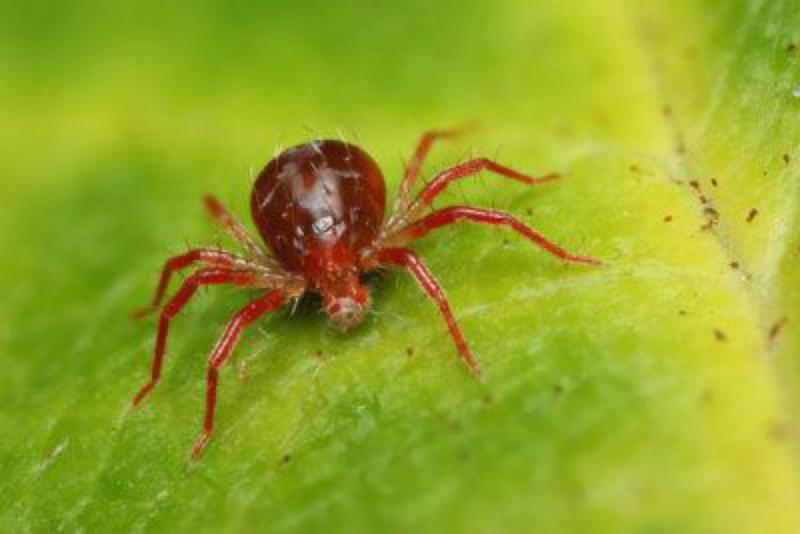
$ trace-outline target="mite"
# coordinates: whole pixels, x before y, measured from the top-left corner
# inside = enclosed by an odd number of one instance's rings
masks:
[[[135,396],[132,403],[137,406],[159,382],[170,323],[202,285],[229,285],[262,290],[259,295],[235,314],[225,328],[208,358],[205,418],[202,432],[192,448],[192,458],[199,457],[212,435],[219,372],[245,328],[266,313],[272,312],[309,291],[319,293],[325,313],[339,330],[346,331],[361,323],[371,303],[369,288],[362,283],[363,274],[384,267],[403,269],[412,275],[426,295],[436,304],[464,363],[473,376],[480,377],[480,366],[464,339],[441,288],[420,257],[407,245],[439,228],[459,221],[507,226],[551,254],[566,262],[599,264],[595,258],[571,254],[509,214],[462,204],[433,210],[430,204],[453,182],[485,170],[531,186],[556,179],[555,173],[533,178],[485,158],[473,159],[438,172],[415,196],[412,192],[426,156],[435,140],[457,136],[458,130],[437,130],[423,134],[401,182],[399,194],[389,215],[385,217],[386,198],[384,179],[376,162],[363,150],[340,140],[317,140],[288,149],[269,162],[256,179],[251,196],[251,215],[262,241],[258,241],[212,196],[205,196],[204,203],[213,220],[243,247],[240,255],[216,248],[198,248],[166,260],[151,306],[136,313],[138,317],[161,309],[150,380]],[[193,264],[198,266],[164,306],[160,307],[172,274]]]

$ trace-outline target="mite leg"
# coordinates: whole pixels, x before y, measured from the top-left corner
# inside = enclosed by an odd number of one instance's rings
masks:
[[[258,258],[270,258],[258,242],[246,229],[223,205],[214,195],[206,194],[203,199],[205,207],[213,219],[226,233],[243,246],[250,256]]]
[[[413,250],[402,248],[385,248],[378,253],[378,259],[380,263],[404,268],[410,272],[430,298],[434,300],[447,324],[449,331],[464,362],[470,371],[476,378],[480,378],[480,364],[470,351],[451,311],[445,295],[433,276]]]
[[[139,404],[158,382],[160,377],[163,358],[166,348],[166,343],[170,320],[182,309],[200,286],[205,285],[230,284],[242,286],[250,286],[258,284],[258,277],[252,272],[240,272],[223,269],[204,269],[196,272],[186,279],[182,286],[162,310],[157,334],[151,371],[151,379],[137,394],[132,401],[134,405]]]
[[[168,286],[171,277],[174,272],[182,269],[196,262],[200,262],[209,267],[215,267],[229,269],[242,269],[250,267],[258,268],[252,265],[245,259],[222,250],[205,248],[191,250],[184,254],[172,257],[166,261],[162,269],[159,282],[151,306],[134,311],[134,317],[139,318],[157,310]]]
[[[425,159],[435,141],[442,139],[453,139],[465,133],[468,128],[455,128],[453,129],[432,130],[423,134],[419,141],[414,154],[407,167],[400,188],[397,206],[398,209],[402,209],[407,208],[410,202],[410,194],[414,184],[419,175]]]
[[[420,208],[428,205],[453,181],[474,175],[484,170],[490,171],[497,174],[529,185],[535,185],[547,182],[558,178],[559,174],[553,173],[538,177],[529,176],[485,158],[477,158],[452,167],[441,172],[433,178],[419,194],[414,204]]]
[[[391,242],[407,243],[424,236],[434,229],[460,221],[467,221],[484,224],[508,226],[551,254],[565,261],[599,265],[600,261],[592,257],[577,255],[568,252],[558,245],[546,239],[543,235],[524,224],[509,214],[492,210],[463,206],[454,206],[435,211],[401,229]]]
[[[217,342],[209,358],[207,379],[206,406],[203,431],[192,448],[192,457],[196,458],[200,455],[207,444],[213,429],[214,416],[216,404],[216,395],[218,380],[218,371],[226,361],[245,327],[262,315],[277,309],[286,302],[286,297],[281,290],[273,290],[251,302],[237,313],[229,323]]]

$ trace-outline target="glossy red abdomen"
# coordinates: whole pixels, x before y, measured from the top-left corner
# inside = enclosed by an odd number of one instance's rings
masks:
[[[360,250],[373,242],[383,221],[385,206],[385,186],[381,171],[371,157],[356,146],[338,140],[319,140],[287,149],[266,165],[255,182],[251,198],[252,217],[260,234],[287,269],[308,274],[337,265],[345,267],[354,265]]]

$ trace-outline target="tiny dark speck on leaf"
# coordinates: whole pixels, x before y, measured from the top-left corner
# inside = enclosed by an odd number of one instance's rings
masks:
[[[737,261],[733,261],[729,263],[730,267],[734,269],[738,269],[739,268],[739,264]]]
[[[637,172],[639,171],[639,167],[635,164],[631,164],[628,169],[632,172]]]
[[[792,432],[792,427],[787,423],[777,421],[770,425],[767,433],[769,438],[778,441],[784,441],[791,438]]]
[[[797,50],[797,46],[795,43],[791,43],[787,46],[786,51],[786,52],[791,54]]]
[[[775,322],[771,327],[768,334],[769,343],[773,343],[780,333],[783,328],[788,322],[788,317],[783,317]]]
[[[699,182],[696,180],[690,180],[689,183],[689,185],[693,188],[698,191],[700,191],[700,189]]]
[[[728,339],[725,333],[719,329],[715,328],[713,331],[716,340],[721,342],[725,342]]]
[[[525,212],[527,214],[525,215],[532,216],[533,214],[533,210],[531,208],[527,208]]]
[[[407,347],[406,349],[406,353],[409,357],[413,356],[414,352],[414,349],[411,347]]]
[[[674,218],[670,215],[668,215],[663,218],[663,222],[667,222],[667,223],[672,221],[673,219]]]
[[[323,351],[320,349],[318,349],[315,354],[316,354],[316,357],[321,358],[323,357]]]
[[[763,177],[768,175],[768,172],[765,168],[762,172]]]
[[[683,316],[687,315],[687,311],[682,309],[678,311],[679,316],[680,315]]]
[[[747,216],[746,221],[747,222],[749,223],[753,221],[753,219],[757,216],[758,212],[759,211],[755,208],[751,208]]]
[[[716,179],[714,178],[712,178],[711,181],[712,186],[717,187],[718,185],[718,183]]]
[[[790,163],[790,159],[791,159],[788,153],[784,153],[786,154],[783,154],[782,158],[784,162],[784,163],[788,165]]]
[[[292,458],[290,454],[287,453],[283,455],[279,461],[279,466],[285,466],[290,462]]]

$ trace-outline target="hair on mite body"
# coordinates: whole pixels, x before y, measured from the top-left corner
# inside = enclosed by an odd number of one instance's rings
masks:
[[[170,323],[202,285],[228,285],[260,289],[264,292],[239,310],[227,324],[208,358],[207,370],[206,405],[202,432],[192,448],[192,458],[197,458],[205,448],[213,431],[219,369],[225,364],[244,329],[259,318],[312,291],[320,296],[323,311],[340,331],[347,331],[360,323],[371,308],[370,289],[362,283],[362,275],[386,267],[405,270],[414,277],[425,294],[436,304],[464,363],[473,376],[480,377],[480,366],[467,345],[441,288],[423,262],[408,245],[440,227],[459,222],[506,226],[566,263],[600,264],[593,257],[571,254],[508,213],[460,204],[434,210],[430,205],[452,182],[486,171],[532,186],[556,179],[555,173],[539,177],[529,176],[485,158],[472,159],[439,172],[415,194],[411,194],[429,150],[436,140],[456,137],[462,130],[433,130],[422,136],[402,178],[398,195],[387,218],[384,177],[375,161],[362,149],[341,140],[317,140],[283,150],[256,176],[251,195],[251,215],[261,239],[256,239],[213,195],[204,196],[204,203],[213,220],[244,249],[238,255],[219,248],[195,248],[165,261],[151,306],[136,313],[137,317],[160,310],[150,379],[132,400],[137,406],[159,382]],[[193,265],[198,267],[163,306],[161,304],[173,273]]]

